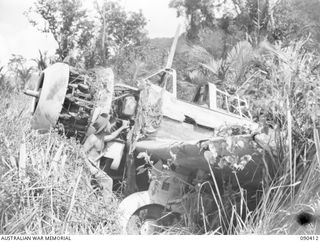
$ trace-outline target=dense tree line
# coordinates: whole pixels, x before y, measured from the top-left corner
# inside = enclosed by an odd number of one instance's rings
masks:
[[[320,35],[319,20],[320,2],[315,0],[308,1],[298,0],[249,0],[245,1],[231,0],[222,1],[202,0],[172,0],[169,6],[177,10],[177,16],[184,17],[187,25],[186,33],[179,39],[183,46],[177,54],[174,64],[179,74],[180,79],[193,83],[198,83],[205,78],[209,79],[226,88],[226,84],[233,86],[230,91],[235,91],[236,86],[240,87],[247,78],[249,73],[255,68],[265,69],[264,64],[260,58],[265,50],[266,45],[277,45],[282,47],[289,46],[302,39],[308,40],[303,47],[305,51],[319,52]]]
[[[203,64],[206,60],[199,58],[199,48],[197,52],[192,46],[197,46],[201,48],[214,60],[224,62],[230,58],[229,54],[233,53],[234,62],[238,62],[239,58],[250,60],[251,56],[244,56],[245,52],[250,55],[250,48],[257,49],[262,42],[267,41],[272,44],[280,43],[284,46],[295,40],[310,37],[306,47],[312,50],[318,50],[320,37],[319,18],[320,3],[315,0],[306,1],[300,0],[249,0],[245,1],[233,0],[220,1],[208,0],[172,0],[168,7],[176,9],[177,15],[186,18],[186,32],[180,36],[177,52],[173,64],[177,70],[179,79],[191,83],[199,83],[205,76],[198,76],[199,72],[203,72]],[[99,4],[95,1],[90,11],[84,7],[82,0],[37,0],[26,15],[31,23],[42,32],[51,33],[58,45],[56,56],[49,58],[40,52],[38,63],[39,67],[47,66],[45,62],[64,61],[72,65],[87,69],[93,68],[97,66],[112,66],[118,78],[132,85],[135,79],[164,66],[171,44],[170,39],[164,38],[150,39],[145,28],[147,22],[142,12],[128,12],[116,1],[106,0]],[[222,64],[215,74],[205,69],[204,73],[209,77],[223,82],[228,70]],[[246,41],[250,44],[241,44],[241,56],[233,52],[240,41]],[[243,77],[238,70],[238,79]],[[248,47],[246,51],[242,51],[244,46]],[[241,69],[245,67],[237,66]]]
[[[83,6],[83,1],[79,0],[60,0],[56,1],[50,0],[37,0],[34,5],[26,14],[30,22],[40,31],[46,33],[51,33],[58,45],[56,52],[56,61],[64,61],[76,66],[88,69],[99,65],[106,66],[116,63],[120,66],[126,64],[127,60],[131,55],[138,56],[141,51],[139,47],[144,46],[147,39],[147,33],[145,29],[146,20],[142,12],[128,12],[116,1],[103,1],[101,5],[94,1],[91,12]]]

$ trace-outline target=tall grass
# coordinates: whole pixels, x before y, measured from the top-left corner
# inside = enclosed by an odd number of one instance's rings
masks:
[[[114,195],[107,203],[98,189],[94,190],[91,184],[91,175],[85,164],[78,144],[73,140],[64,139],[54,131],[41,135],[34,131],[30,131],[29,122],[30,117],[28,111],[29,99],[17,93],[13,95],[2,94],[3,98],[0,103],[0,159],[0,234],[117,234],[121,232],[118,223],[118,215],[116,211],[118,200]]]
[[[275,140],[277,145],[273,146],[274,156],[278,161],[278,171],[269,184],[264,184],[260,203],[250,216],[246,223],[239,222],[235,233],[280,234],[309,234],[320,233],[318,220],[319,208],[318,200],[320,192],[319,187],[320,181],[315,177],[319,177],[319,164],[317,160],[320,154],[318,129],[319,125],[319,119],[315,114],[319,108],[319,103],[317,97],[319,93],[319,72],[314,68],[319,61],[319,57],[304,50],[304,40],[283,48],[279,46],[269,48],[268,54],[264,56],[265,64],[264,68],[268,70],[267,74],[262,74],[263,83],[249,82],[245,94],[249,94],[252,85],[255,89],[262,86],[264,91],[262,98],[254,100],[256,109],[261,108],[265,110],[265,123],[272,127],[277,134]],[[297,222],[298,216],[302,211],[308,211],[314,215],[315,220],[308,225],[302,226]],[[264,116],[260,114],[260,119]]]

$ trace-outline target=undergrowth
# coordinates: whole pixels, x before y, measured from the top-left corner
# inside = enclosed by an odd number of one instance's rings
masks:
[[[118,200],[114,195],[107,203],[100,193],[91,186],[91,176],[84,163],[79,144],[72,140],[66,139],[57,134],[54,130],[46,134],[40,134],[30,130],[29,123],[30,118],[28,98],[19,93],[9,95],[3,94],[0,104],[0,159],[0,234],[120,234],[117,210]]]

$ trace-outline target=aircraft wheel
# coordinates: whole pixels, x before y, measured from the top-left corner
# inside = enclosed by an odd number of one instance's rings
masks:
[[[152,235],[161,233],[165,228],[165,227],[173,225],[176,220],[178,219],[179,215],[170,211],[166,210],[162,205],[156,204],[150,204],[138,209],[129,219],[126,228],[127,235],[128,234]]]

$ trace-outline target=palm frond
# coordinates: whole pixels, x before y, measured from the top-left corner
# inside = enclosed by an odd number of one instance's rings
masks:
[[[203,63],[207,63],[211,62],[214,58],[213,57],[206,49],[202,47],[197,45],[192,45],[194,46],[190,46],[190,50],[189,54],[192,58],[198,62]]]
[[[219,77],[219,72],[221,72],[224,63],[223,62],[221,59],[216,61],[217,60],[211,59],[208,63],[204,64],[206,63],[200,63],[200,65],[212,72],[212,73],[218,77]]]

